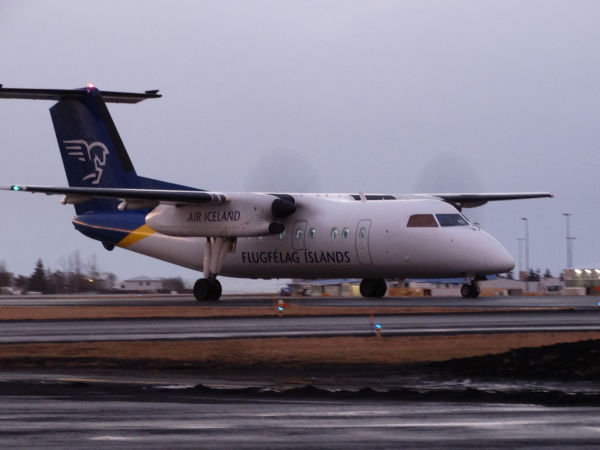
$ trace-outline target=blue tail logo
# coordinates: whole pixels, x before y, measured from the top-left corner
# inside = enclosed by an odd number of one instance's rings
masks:
[[[88,142],[82,139],[75,140],[63,140],[64,147],[68,156],[73,157],[85,164],[86,168],[83,172],[89,172],[81,180],[85,182],[90,182],[95,185],[99,184],[105,167],[107,163],[107,157],[110,153],[106,145],[98,141]]]

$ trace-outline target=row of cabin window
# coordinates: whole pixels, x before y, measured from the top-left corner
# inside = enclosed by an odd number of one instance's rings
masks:
[[[406,227],[436,227],[440,226],[444,227],[449,226],[464,226],[468,225],[468,221],[461,214],[436,214],[437,221],[433,214],[418,214],[410,216]],[[333,227],[331,230],[331,239],[337,239],[339,232],[337,227]],[[344,227],[342,230],[342,238],[346,239],[350,236],[350,231],[348,227]],[[295,234],[295,238],[298,240],[302,238],[303,234],[302,228],[297,228]],[[359,236],[362,240],[366,235],[366,227],[361,227],[359,231]],[[310,228],[308,233],[310,238],[314,239],[316,235],[316,228]],[[283,231],[280,235],[280,239],[284,239],[287,232]]]
[[[338,239],[339,232],[337,227],[333,227],[331,230],[331,239]],[[344,227],[341,234],[342,238],[347,239],[350,235],[350,228]],[[303,231],[300,227],[296,230],[295,237],[297,240],[301,239],[303,235]],[[308,234],[311,239],[314,239],[316,236],[316,228],[310,228]],[[360,227],[359,234],[360,238],[364,238],[366,235],[366,227]],[[286,234],[284,230],[280,235],[280,239],[284,239]]]

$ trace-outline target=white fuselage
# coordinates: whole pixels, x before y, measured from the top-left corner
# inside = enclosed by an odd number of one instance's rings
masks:
[[[452,205],[433,199],[369,200],[356,200],[346,194],[292,194],[296,201],[297,212],[279,222],[285,226],[285,232],[280,234],[248,237],[237,237],[234,249],[226,255],[220,274],[228,276],[252,278],[359,278],[375,277],[394,278],[419,277],[470,277],[508,272],[514,267],[514,261],[505,249],[489,234],[470,224],[441,226],[441,214],[451,218],[459,213]],[[203,270],[204,245],[206,237],[177,237],[154,232],[124,247],[134,251],[197,270]],[[210,206],[198,206],[198,214],[211,213]],[[435,217],[435,223],[421,226],[422,221],[431,220],[429,216]],[[222,215],[223,220],[234,220],[235,214]],[[409,225],[412,216],[422,219]],[[216,220],[219,214],[212,214]]]

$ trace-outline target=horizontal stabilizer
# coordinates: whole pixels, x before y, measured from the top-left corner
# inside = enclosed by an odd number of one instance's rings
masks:
[[[17,88],[5,88],[0,85],[0,98],[11,99],[48,100],[54,100],[58,101],[62,99],[74,98],[75,99],[83,97],[91,90],[96,88],[91,87],[76,89],[39,89]],[[137,103],[146,99],[161,97],[157,89],[140,93],[105,91],[99,91],[102,97],[105,102],[120,103]]]

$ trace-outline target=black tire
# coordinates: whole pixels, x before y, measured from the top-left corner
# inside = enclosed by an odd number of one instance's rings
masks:
[[[476,298],[479,296],[480,292],[480,287],[477,285],[479,284],[472,284],[470,287],[471,292],[471,296],[472,298]]]
[[[194,283],[194,297],[200,302],[212,300],[218,300],[221,295],[221,284],[217,280],[213,280],[206,278],[201,278]]]
[[[205,278],[201,278],[203,279],[198,279],[195,283],[193,288],[193,292],[194,296],[197,301],[203,301],[210,300],[211,293],[212,289],[212,285],[211,280]]]
[[[196,281],[193,288],[193,293],[196,300],[201,301],[205,301],[218,300],[222,293],[222,286],[220,282],[216,279],[203,278]]]
[[[219,300],[220,297],[222,293],[222,286],[220,282],[216,279],[210,279],[211,285],[210,300]]]
[[[384,279],[379,279],[378,282],[378,286],[377,293],[376,297],[380,298],[385,296],[385,295],[387,291],[387,284]]]
[[[384,279],[378,278],[373,279],[363,279],[360,284],[360,292],[363,297],[370,298],[380,298],[384,296],[387,290],[387,286]]]
[[[471,290],[471,286],[468,284],[463,284],[461,287],[461,294],[463,298],[467,298],[471,297],[472,293]]]

